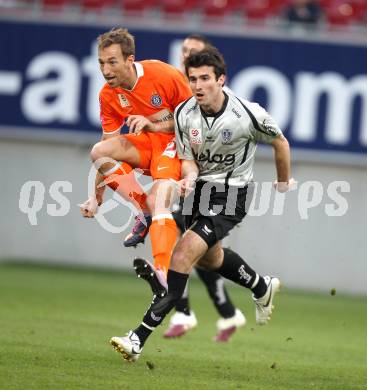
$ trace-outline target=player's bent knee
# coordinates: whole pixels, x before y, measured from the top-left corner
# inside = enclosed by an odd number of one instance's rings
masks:
[[[94,162],[103,157],[106,157],[106,152],[102,142],[98,142],[98,143],[94,145],[90,153],[91,160]]]
[[[202,269],[212,271],[210,270],[215,270],[217,267],[213,263],[211,259],[210,260],[204,257],[199,260],[197,264],[202,268]]]
[[[220,242],[218,242],[208,250],[201,258],[198,262],[198,265],[203,268],[207,270],[214,271],[218,269],[222,265],[224,254],[223,249]]]
[[[187,253],[181,250],[175,250],[172,256],[171,261],[171,266],[170,268],[178,272],[186,272],[191,269],[192,265],[192,260],[188,257]]]
[[[185,258],[186,258],[184,251],[180,250],[175,250],[172,256],[171,262],[174,264],[177,263],[181,263],[185,262]]]

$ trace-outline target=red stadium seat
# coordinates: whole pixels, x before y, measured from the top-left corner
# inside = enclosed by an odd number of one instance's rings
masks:
[[[205,16],[212,17],[220,17],[235,11],[239,6],[239,1],[241,0],[204,0],[201,5],[201,8]]]
[[[67,5],[71,5],[76,3],[76,1],[70,0],[42,0],[42,5],[46,8],[61,8]]]
[[[124,11],[131,12],[137,12],[152,8],[157,7],[157,2],[154,0],[122,0],[122,8]]]
[[[326,18],[330,25],[347,25],[351,23],[357,19],[359,15],[358,11],[358,7],[353,1],[347,0],[334,0],[326,9],[325,7]]]
[[[246,0],[244,3],[244,9],[245,15],[248,19],[257,20],[263,20],[275,15],[279,12],[282,7],[284,2],[277,0],[260,0],[254,1],[250,0]]]
[[[355,8],[356,13],[355,16],[358,21],[365,23],[367,22],[367,0],[353,0],[353,1]]]
[[[324,8],[328,7],[334,0],[318,0],[319,5]]]
[[[199,1],[195,0],[162,0],[158,2],[161,8],[161,9],[164,13],[171,14],[182,14],[191,12],[193,8],[194,8],[198,5]]]
[[[116,5],[117,1],[118,0],[81,0],[81,6],[83,11],[98,11],[103,9],[107,9],[108,7],[112,7]]]

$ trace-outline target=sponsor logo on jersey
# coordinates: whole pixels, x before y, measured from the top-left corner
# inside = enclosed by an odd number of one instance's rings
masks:
[[[122,107],[126,107],[130,106],[130,104],[127,98],[124,94],[118,94],[118,96],[120,103]]]
[[[195,159],[199,162],[204,162],[222,164],[227,165],[225,166],[233,165],[235,161],[235,154],[221,154],[217,153],[212,155],[209,149],[206,149],[204,154],[203,152],[199,154],[195,153],[194,154]]]
[[[151,97],[151,104],[156,107],[158,107],[162,105],[162,97],[161,99],[160,95],[155,93]]]
[[[239,112],[233,108],[232,107],[232,111],[238,119],[239,118],[241,117],[241,116]]]
[[[168,143],[166,148],[164,152],[163,151],[162,156],[166,156],[170,158],[174,158],[176,154],[176,145],[174,141]]]
[[[202,144],[202,139],[201,130],[199,129],[190,129],[190,143],[193,144]]]
[[[222,132],[222,142],[223,144],[227,144],[231,141],[233,133],[232,130],[227,129],[223,129]]]

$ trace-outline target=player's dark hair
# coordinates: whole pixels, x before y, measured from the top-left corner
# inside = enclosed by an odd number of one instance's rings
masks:
[[[121,28],[114,28],[109,31],[105,33],[100,35],[97,39],[98,45],[98,49],[103,49],[108,47],[114,44],[119,44],[121,49],[122,54],[125,60],[129,55],[135,55],[135,41],[133,35],[130,34],[127,29]]]
[[[218,50],[218,49],[213,46],[209,46],[198,52],[193,52],[185,59],[184,63],[186,76],[188,77],[188,71],[190,67],[197,68],[203,66],[211,66],[214,68],[214,72],[217,80],[222,75],[226,75],[226,65],[224,59],[222,55]]]
[[[187,36],[186,35],[185,39],[190,39],[195,40],[201,42],[206,46],[208,45],[212,45],[210,41],[206,36],[199,34],[191,34]]]

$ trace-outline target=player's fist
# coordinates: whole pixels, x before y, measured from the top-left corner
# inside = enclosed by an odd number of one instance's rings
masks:
[[[93,218],[94,216],[98,211],[99,202],[98,202],[96,197],[92,196],[88,198],[88,200],[83,203],[78,205],[80,207],[82,216],[86,218]]]
[[[195,180],[193,180],[189,178],[185,178],[177,182],[179,192],[180,196],[184,196],[185,197],[187,196],[194,190],[195,186]]]
[[[279,192],[284,193],[288,191],[298,183],[293,179],[295,178],[291,178],[288,182],[279,182],[275,181],[273,184],[275,189]]]

